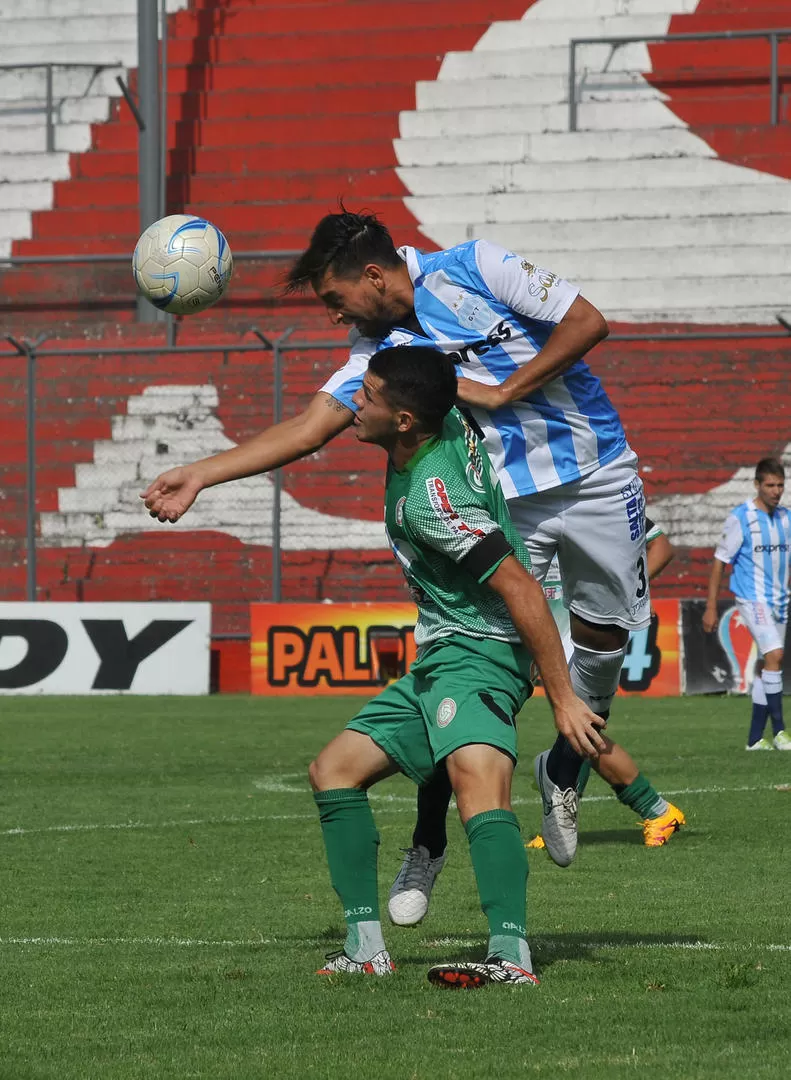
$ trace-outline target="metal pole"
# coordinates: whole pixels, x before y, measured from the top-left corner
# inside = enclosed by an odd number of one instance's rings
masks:
[[[168,72],[168,36],[167,13],[167,0],[160,0],[160,34],[161,38],[160,55],[160,83],[159,87],[161,108],[160,113],[160,192],[159,218],[166,216],[167,210],[168,139],[167,116]]]
[[[779,88],[778,65],[778,35],[775,33],[770,33],[770,54],[771,58],[770,75],[771,109],[770,108],[771,125],[776,126],[778,122]]]
[[[53,107],[54,109],[53,94],[53,68],[52,64],[47,64],[45,71],[46,99],[46,151],[50,153],[54,152],[55,148]]]
[[[138,0],[138,100],[143,126],[139,133],[138,169],[139,173],[139,228],[141,233],[160,216],[160,116],[158,46],[158,0]],[[142,297],[138,297],[137,310],[138,321],[146,323],[161,321],[165,315]]]
[[[281,520],[282,485],[282,469],[278,468],[273,473],[272,540],[272,601],[279,604],[282,600],[282,543]],[[293,327],[289,327],[274,343],[273,358],[273,425],[281,422],[283,401],[282,354],[284,344],[293,331]]]
[[[568,96],[569,118],[569,131],[574,133],[577,129],[577,108],[576,85],[576,41],[572,39],[569,43],[569,57]]]
[[[36,389],[35,366],[36,357],[35,348],[31,343],[26,343],[26,493],[26,598],[29,603],[37,599],[36,505],[36,448],[35,425],[35,395]]]

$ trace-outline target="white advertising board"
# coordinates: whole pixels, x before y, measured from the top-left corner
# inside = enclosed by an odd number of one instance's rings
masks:
[[[0,603],[0,694],[206,694],[209,690],[211,605],[207,603]]]

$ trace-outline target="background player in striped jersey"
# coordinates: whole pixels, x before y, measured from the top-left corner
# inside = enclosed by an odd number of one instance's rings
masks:
[[[779,504],[784,491],[785,473],[782,462],[775,458],[765,458],[757,463],[754,481],[756,496],[737,507],[726,517],[721,538],[715,550],[709,584],[707,605],[703,619],[704,630],[712,633],[718,625],[717,600],[725,566],[732,565],[729,587],[734,596],[742,620],[755,640],[762,662],[756,665],[752,691],[752,716],[746,750],[791,750],[791,740],[784,727],[782,705],[783,682],[782,671],[789,598],[789,566],[791,562],[791,513]],[[773,742],[763,737],[768,713],[773,730]]]
[[[355,332],[348,363],[325,384],[303,413],[268,430],[238,447],[160,476],[143,494],[148,510],[161,521],[177,521],[204,487],[277,468],[318,449],[354,421],[355,396],[373,353],[395,345],[428,345],[450,354],[456,363],[460,397],[471,409],[503,488],[514,523],[527,544],[536,577],[541,581],[554,555],[558,554],[571,614],[574,649],[570,669],[575,692],[599,715],[606,718],[617,685],[629,631],[647,626],[650,615],[645,549],[643,489],[619,417],[582,357],[609,332],[602,314],[582,297],[576,287],[507,250],[482,240],[427,255],[409,246],[396,250],[388,230],[373,216],[340,212],[321,219],[308,248],[289,271],[288,286],[293,290],[312,288],[324,303],[333,325],[349,325]],[[575,854],[577,833],[577,780],[583,760],[562,737],[536,761],[544,808],[543,834],[553,860],[566,866]],[[626,753],[609,739],[596,768],[605,779],[617,779],[618,760]],[[623,797],[637,808],[660,797],[640,774]]]

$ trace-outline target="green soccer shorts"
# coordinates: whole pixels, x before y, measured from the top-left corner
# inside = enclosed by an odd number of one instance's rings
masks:
[[[368,703],[348,724],[347,728],[367,735],[396,762],[402,772],[419,784],[425,783],[442,760],[461,747],[472,744],[488,744],[501,749],[517,762],[516,715],[533,690],[529,681],[531,658],[523,646],[489,639],[481,640],[457,634],[425,645],[408,674],[397,681]]]

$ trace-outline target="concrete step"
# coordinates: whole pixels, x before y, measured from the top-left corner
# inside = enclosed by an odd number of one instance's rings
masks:
[[[586,289],[596,283],[627,279],[631,281],[669,279],[708,278],[715,293],[720,280],[731,277],[753,276],[764,279],[780,276],[787,279],[791,273],[791,252],[783,244],[772,247],[757,245],[656,249],[645,248],[633,250],[604,249],[581,251],[530,248],[527,253],[531,261],[581,285]]]
[[[117,75],[124,75],[125,69],[121,67],[96,72],[94,68],[87,66],[83,68],[56,68],[53,72],[53,95],[55,99],[84,97],[89,96],[119,96],[120,91],[115,80]],[[0,71],[0,101],[7,102],[35,99],[45,100],[46,92],[46,73],[43,67],[39,69]],[[3,26],[0,22],[0,34]]]
[[[740,214],[787,214],[791,208],[791,185],[783,180],[779,182],[712,189],[708,187],[686,188],[682,200],[677,190],[658,188],[616,191],[567,191],[543,194],[540,200],[533,200],[523,194],[498,194],[477,196],[409,197],[403,201],[427,230],[434,224],[456,222],[472,224],[489,222],[566,221],[637,218],[676,219],[702,215],[727,217]]]
[[[750,184],[763,185],[782,182],[775,177],[709,158],[677,159],[679,158],[629,160],[624,162],[596,161],[587,162],[583,176],[575,166],[568,163],[461,165],[431,167],[399,168],[396,173],[413,196],[442,196],[509,192],[530,194],[538,192],[575,191],[641,190],[647,187],[683,189],[708,185],[733,186]],[[791,200],[791,184],[787,194]]]
[[[70,16],[11,18],[3,18],[2,25],[4,63],[6,50],[10,48],[33,45],[39,50],[39,60],[43,49],[49,52],[47,47],[54,44],[94,42],[103,43],[137,41],[137,19],[135,14],[116,14],[112,15]]]
[[[668,17],[666,13],[613,15],[588,18],[578,16],[562,18],[561,13],[551,9],[552,18],[530,17],[530,12],[520,21],[495,21],[475,46],[475,52],[560,47],[566,47],[572,38],[596,38],[616,36],[650,36],[668,33]]]
[[[73,42],[56,41],[46,46],[46,62],[56,64],[84,64],[90,67],[99,64],[116,65],[128,68],[137,65],[137,40],[113,41],[88,40]],[[22,64],[37,63],[42,60],[42,51],[39,44],[32,42],[28,44],[8,45],[3,48],[2,60],[3,64]]]
[[[43,120],[34,126],[24,127],[0,123],[0,145],[4,156],[19,154],[28,156],[46,151],[46,132]],[[91,142],[91,125],[81,123],[57,124],[55,130],[55,151],[81,153],[89,149]]]
[[[715,157],[715,152],[707,143],[683,128],[655,131],[624,131],[503,134],[430,139],[426,138],[400,138],[393,141],[398,162],[403,166],[457,165],[528,161],[546,163],[557,162],[621,161],[646,158],[664,158]]]
[[[533,106],[568,102],[568,79],[562,74],[552,74],[543,76],[512,78],[497,77],[427,81],[418,82],[416,88],[417,110],[436,110],[481,107],[523,106],[528,102]],[[578,85],[578,100],[582,101],[607,99],[626,100],[656,99],[657,92],[638,72],[617,73],[593,74],[586,77],[583,85]]]
[[[436,139],[477,136],[489,136],[497,134],[567,132],[569,127],[568,109],[561,105],[526,105],[521,107],[471,108],[456,111],[444,110],[426,110],[401,113],[399,122],[401,139]],[[646,129],[657,130],[683,126],[683,122],[659,100],[642,101],[636,108],[626,102],[599,102],[582,105],[578,115],[578,129],[583,130],[605,131]]]
[[[675,307],[669,306],[660,310],[652,308],[623,308],[611,307],[606,314],[611,324],[616,323],[627,324],[631,326],[637,324],[654,326],[658,323],[707,327],[714,326],[777,326],[777,314],[788,310],[781,305],[772,303],[738,307],[730,306],[719,306],[713,302],[708,306],[692,309],[683,306]]]
[[[109,97],[56,98],[53,104],[53,115],[56,123],[101,123],[109,120]],[[11,126],[24,127],[46,123],[46,99],[7,102],[0,99],[0,126]]]
[[[62,180],[70,178],[69,159],[68,153],[54,153],[48,154],[43,152],[30,154],[10,154],[0,153],[0,183],[15,183],[42,180]]]
[[[32,235],[31,213],[22,210],[14,210],[0,209],[0,237],[3,241],[8,240],[28,238]]]
[[[783,276],[745,278],[737,274],[731,277],[717,277],[716,282],[707,277],[657,278],[640,280],[614,279],[583,284],[584,295],[602,311],[608,319],[612,318],[612,311],[626,312],[631,311],[656,312],[657,321],[664,321],[664,313],[671,310],[692,312],[714,306],[739,308],[762,307],[773,307],[778,311],[791,308],[791,273]]]
[[[22,183],[0,183],[0,204],[4,210],[43,210],[51,208],[53,200],[53,186],[51,182],[30,182]]]
[[[666,250],[719,247],[784,246],[791,231],[791,209],[777,215],[709,216],[680,217],[675,219],[639,217],[617,220],[574,220],[459,224],[439,224],[430,228],[431,237],[439,247],[449,247],[469,239],[486,238],[531,258],[533,250],[553,251],[646,250]]]
[[[450,49],[446,52],[439,73],[439,80],[457,80],[486,79],[495,77],[514,78],[568,74],[569,52],[567,44],[534,48],[520,48],[482,49],[471,52],[461,52]],[[581,47],[577,59],[577,71],[580,78],[585,71],[600,73],[632,71],[640,72],[650,71],[652,67],[647,47],[642,44],[634,44],[614,50],[605,45]]]
[[[137,0],[24,0],[24,12],[29,19],[84,18],[91,16],[123,16],[136,17]],[[0,21],[18,21],[22,5],[21,0],[0,0]],[[166,10],[171,13],[187,7],[189,0],[166,0]]]

